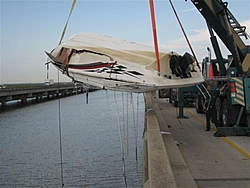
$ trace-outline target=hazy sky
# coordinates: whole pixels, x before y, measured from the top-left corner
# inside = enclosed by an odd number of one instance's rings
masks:
[[[51,51],[58,43],[72,4],[72,0],[0,0],[1,16],[1,36],[0,84],[9,83],[38,82],[43,82],[46,78],[46,70],[45,63],[47,59],[44,51]],[[72,13],[64,39],[65,40],[76,33],[83,32],[89,32],[102,34],[117,38],[152,46],[153,42],[149,4],[149,0],[78,0]],[[168,0],[155,0],[155,12],[157,28],[158,40],[161,49],[165,51],[174,51],[180,54],[190,51],[175,17]],[[207,29],[204,19],[191,2],[190,0],[172,0],[199,61],[201,61],[207,54],[206,46],[211,46]],[[227,0],[229,3],[229,9],[241,24],[247,26],[249,34],[250,24],[250,0]],[[50,68],[50,78],[57,80],[57,71],[52,65]],[[62,75],[59,81],[71,81]],[[227,50],[223,49],[223,56],[227,55]],[[244,43],[250,44],[249,40]]]

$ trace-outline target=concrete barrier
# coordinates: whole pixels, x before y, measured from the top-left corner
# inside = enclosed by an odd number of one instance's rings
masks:
[[[150,187],[151,188],[158,188],[177,187],[175,181],[175,180],[171,166],[165,146],[161,133],[160,127],[154,110],[153,109],[153,105],[156,105],[151,101],[152,94],[148,93],[146,96],[146,129],[144,137],[144,182],[143,187],[146,188]]]
[[[146,120],[144,142],[144,179],[143,188],[160,188],[189,187],[196,188],[197,186],[183,158],[167,125],[166,119],[165,119],[163,114],[167,115],[167,109],[159,105],[163,100],[166,102],[166,99],[159,99],[157,93],[148,93],[146,96],[146,114],[145,116]],[[177,118],[172,116],[169,123],[174,124],[178,123]]]

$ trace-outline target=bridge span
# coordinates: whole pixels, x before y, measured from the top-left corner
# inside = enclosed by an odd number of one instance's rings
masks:
[[[28,86],[23,85],[19,87],[18,86],[12,87],[1,88],[0,91],[0,100],[1,106],[5,106],[8,101],[21,100],[22,103],[26,103],[29,98],[36,98],[36,100],[39,100],[45,98],[52,98],[71,95],[75,94],[80,93],[86,92],[86,88],[82,85],[66,84],[57,84],[49,86],[46,86],[41,84],[41,85],[34,86],[26,85]]]

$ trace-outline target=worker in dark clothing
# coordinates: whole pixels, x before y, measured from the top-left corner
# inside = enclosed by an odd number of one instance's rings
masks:
[[[203,98],[201,99],[201,103],[203,107],[203,109],[206,114],[206,131],[210,131],[210,121],[212,117],[212,122],[214,123],[217,128],[219,124],[220,123],[218,123],[216,110],[215,105],[215,101],[217,94],[216,96],[216,91],[214,91],[212,90],[212,86],[209,84],[207,84],[207,90],[211,97],[210,102],[205,102],[205,99]]]

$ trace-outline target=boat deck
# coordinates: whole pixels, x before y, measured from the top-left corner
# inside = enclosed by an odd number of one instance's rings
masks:
[[[175,181],[175,187],[250,187],[250,138],[245,136],[214,137],[215,128],[213,125],[211,131],[205,131],[205,114],[197,114],[194,107],[184,108],[184,115],[189,118],[177,119],[178,113],[178,108],[176,108],[165,99],[155,99],[151,97],[154,108],[155,114],[157,118],[167,154],[171,168],[173,172]],[[176,146],[172,146],[174,142]],[[171,187],[166,185],[165,187]]]

